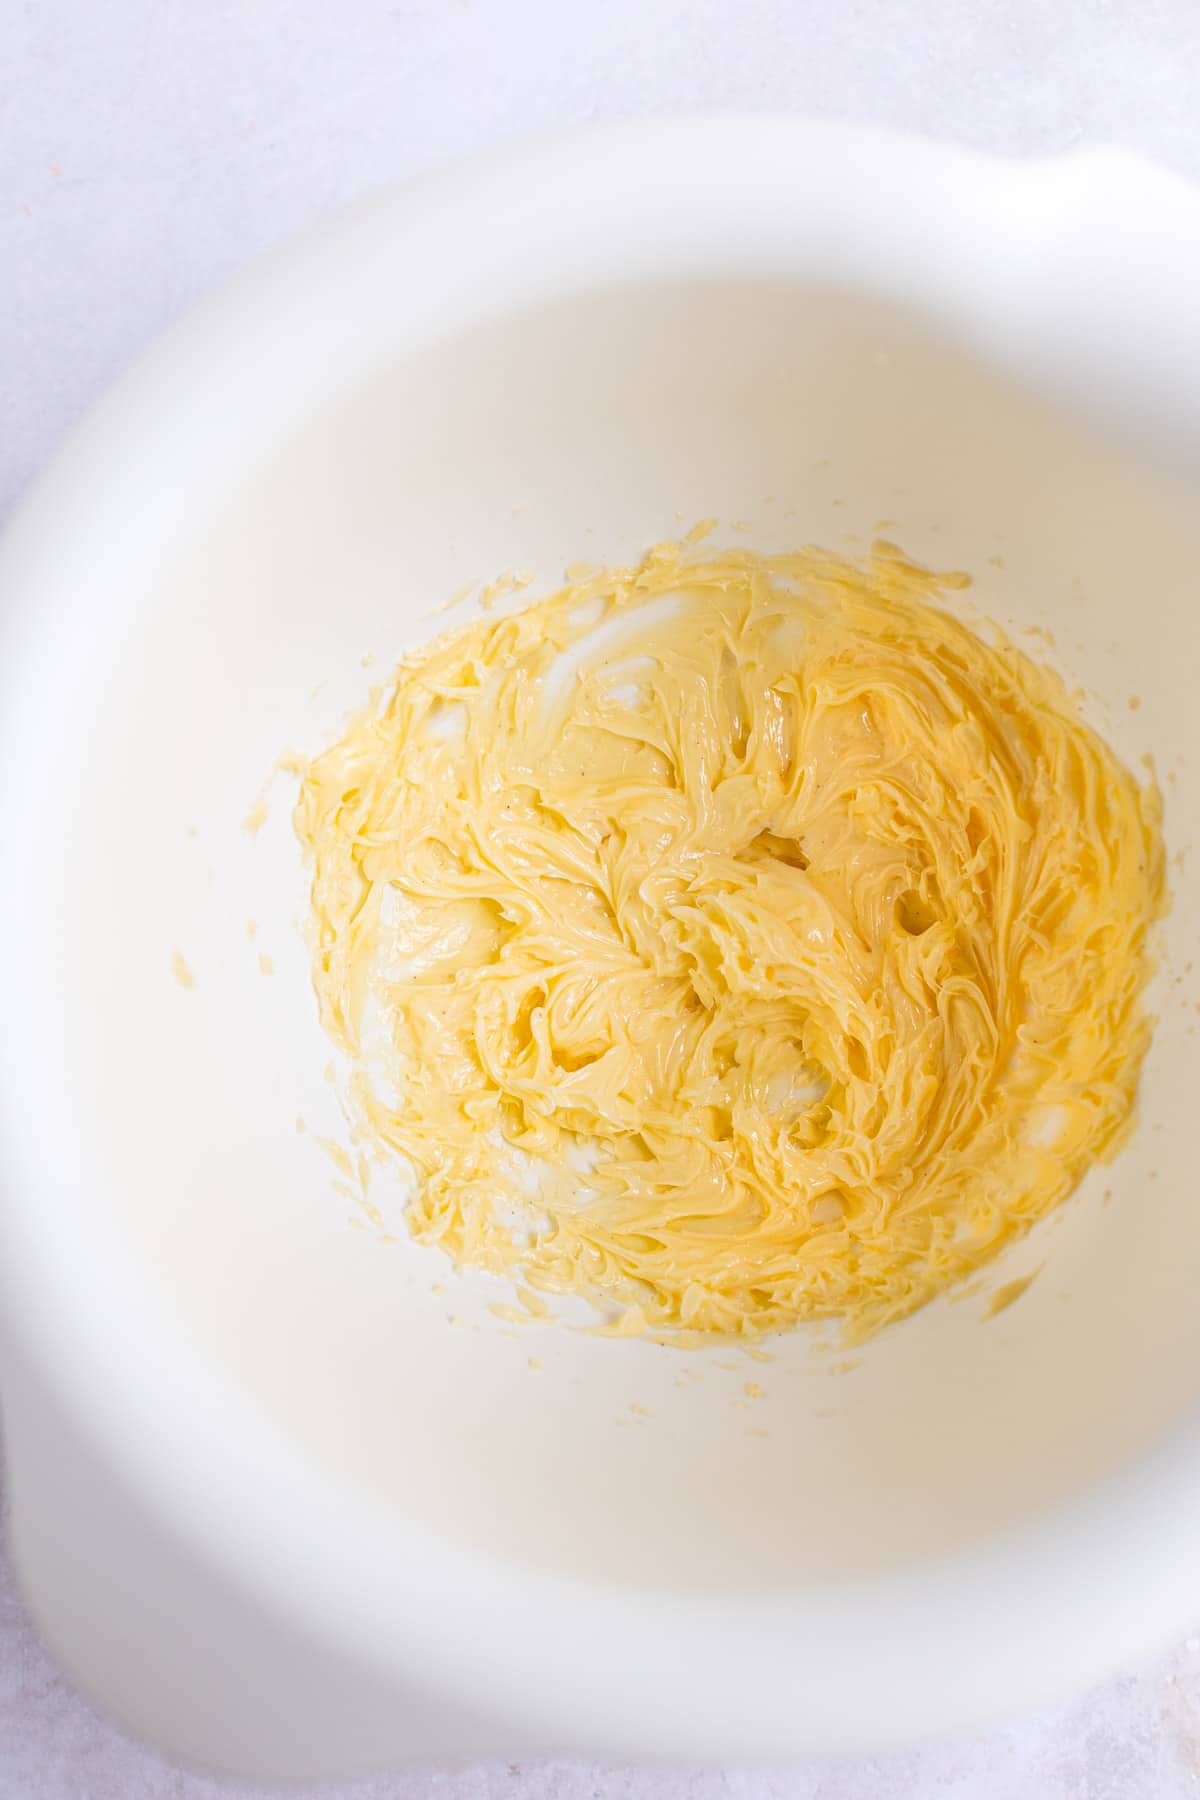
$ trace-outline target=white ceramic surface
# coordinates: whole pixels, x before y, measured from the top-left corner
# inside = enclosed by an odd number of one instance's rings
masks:
[[[488,1311],[498,1287],[351,1228],[313,1134],[335,1118],[295,923],[304,895],[281,793],[257,842],[239,826],[279,748],[317,743],[381,662],[437,627],[427,610],[470,580],[531,565],[544,585],[578,555],[615,559],[706,513],[749,524],[748,542],[862,541],[880,521],[914,553],[972,569],[974,603],[1016,627],[1044,626],[1124,753],[1152,751],[1168,784],[1171,845],[1186,848],[1200,812],[1191,675],[1197,639],[1187,587],[1200,426],[1200,202],[1179,183],[1114,154],[1017,167],[915,142],[779,121],[642,126],[527,147],[367,205],[244,280],[171,337],[93,414],[15,522],[0,559],[0,816],[30,875],[0,897],[0,1129],[5,1392],[17,1551],[40,1621],[81,1680],[124,1718],[185,1755],[251,1773],[333,1774],[415,1753],[566,1749],[708,1757],[856,1748],[966,1723],[1087,1679],[1188,1624],[1200,1603],[1193,1525],[1200,1458],[1189,1103],[1197,1065],[1194,872],[1178,867],[1159,1028],[1135,1145],[1001,1273],[1050,1262],[1021,1304],[985,1326],[980,1303],[935,1307],[879,1340],[843,1375],[796,1338],[767,1365],[506,1326]],[[196,971],[192,992],[171,979],[176,946]]]

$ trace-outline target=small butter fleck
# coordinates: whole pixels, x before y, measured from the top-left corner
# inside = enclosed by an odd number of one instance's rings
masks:
[[[1039,1271],[1035,1270],[1029,1274],[1001,1285],[992,1295],[987,1308],[983,1316],[985,1320],[993,1318],[1010,1306],[1023,1295]]]
[[[195,985],[193,973],[180,950],[174,949],[172,956],[172,969],[175,979],[180,986],[186,989],[192,989]]]

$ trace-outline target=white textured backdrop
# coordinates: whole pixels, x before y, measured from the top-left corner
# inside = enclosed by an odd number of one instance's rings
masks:
[[[1022,155],[1103,139],[1134,146],[1200,178],[1200,0],[391,0],[0,0],[0,518],[95,392],[168,321],[249,258],[342,200],[452,155],[534,129],[631,114],[713,107],[804,111],[911,128]],[[566,1764],[425,1769],[342,1790],[343,1800],[835,1800],[1180,1800],[1200,1794],[1200,1636],[1079,1703],[969,1740],[851,1766],[681,1773],[598,1770]],[[93,1715],[38,1645],[6,1567],[0,1564],[0,1800],[190,1800],[231,1791],[171,1769]]]

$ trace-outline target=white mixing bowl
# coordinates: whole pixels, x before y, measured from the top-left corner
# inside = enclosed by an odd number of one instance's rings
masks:
[[[1046,1265],[1020,1302],[985,1322],[985,1297],[939,1303],[872,1342],[849,1372],[797,1334],[766,1363],[505,1322],[501,1282],[450,1273],[435,1253],[359,1228],[315,1139],[338,1118],[297,925],[307,898],[283,782],[257,840],[241,824],[280,749],[317,746],[378,671],[442,624],[428,610],[467,582],[528,566],[546,588],[572,560],[617,561],[711,513],[727,538],[765,548],[866,543],[878,525],[918,557],[975,574],[974,603],[1019,631],[1041,626],[1122,755],[1157,759],[1172,851],[1186,851],[1200,824],[1196,506],[1200,452],[1200,199],[1172,178],[1111,153],[1022,166],[867,133],[776,120],[630,126],[517,149],[369,202],[260,268],[174,333],[93,412],[8,533],[0,569],[0,1123],[4,1398],[16,1556],[39,1621],[81,1683],[127,1722],[183,1755],[245,1774],[342,1774],[406,1756],[552,1750],[704,1758],[851,1750],[971,1723],[1097,1676],[1200,1618],[1200,1218],[1193,1173],[1200,1044],[1200,909],[1194,860],[1175,864],[1157,1030],[1133,1144],[995,1272],[997,1281]],[[176,949],[195,973],[190,991],[171,974]]]

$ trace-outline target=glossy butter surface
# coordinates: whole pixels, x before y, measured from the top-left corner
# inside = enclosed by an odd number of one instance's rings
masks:
[[[407,658],[334,744],[304,767],[295,823],[312,865],[312,969],[325,1027],[351,1059],[351,1108],[361,1148],[401,1159],[411,1172],[410,1230],[459,1260],[511,1272],[535,1289],[586,1295],[621,1329],[748,1335],[832,1316],[862,1336],[963,1278],[1068,1195],[1091,1163],[1114,1152],[1129,1124],[1150,1023],[1142,1007],[1150,926],[1165,904],[1159,804],[1081,720],[1061,681],[989,627],[967,628],[938,604],[964,577],[930,574],[884,543],[859,563],[820,550],[770,556],[662,545],[636,567],[592,573],[520,613],[476,619]]]

